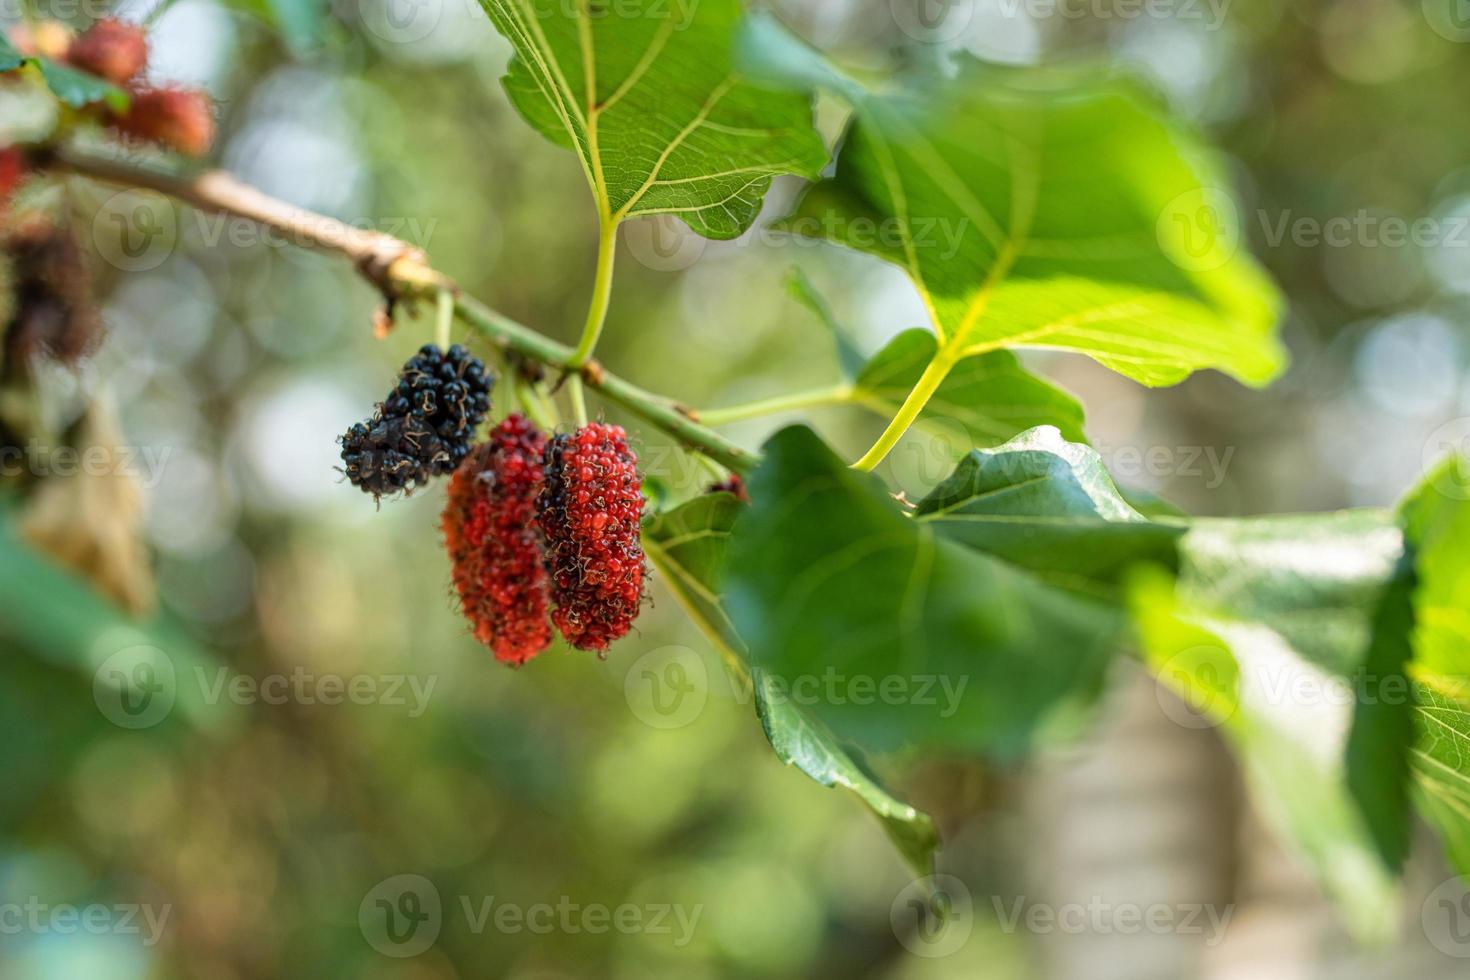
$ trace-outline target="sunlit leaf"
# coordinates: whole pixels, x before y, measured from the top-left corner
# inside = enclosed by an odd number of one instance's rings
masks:
[[[1125,83],[1097,75],[989,66],[963,56],[953,76],[913,92],[870,92],[839,74],[815,52],[784,39],[768,18],[752,22],[745,44],[754,70],[799,86],[829,86],[853,103],[853,122],[840,151],[835,175],[813,186],[779,227],[802,236],[830,240],[883,258],[903,268],[920,291],[945,350],[956,359],[1014,346],[1076,351],[1149,386],[1176,383],[1195,370],[1214,367],[1250,384],[1263,384],[1280,373],[1286,358],[1274,332],[1280,304],[1273,286],[1241,246],[1240,221],[1217,166],[1200,147]]]
[[[707,238],[732,239],[751,226],[774,175],[788,173],[814,177],[828,157],[811,123],[811,107],[804,97],[757,87],[739,76],[732,61],[733,34],[743,14],[739,0],[631,0],[611,6],[594,0],[481,0],[495,25],[517,52],[504,82],[520,113],[542,134],[579,155],[597,201],[612,222],[643,215],[674,214]]]

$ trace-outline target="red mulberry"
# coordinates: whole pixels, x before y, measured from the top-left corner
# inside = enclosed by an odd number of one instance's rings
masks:
[[[126,85],[143,72],[148,58],[148,43],[144,30],[139,26],[110,18],[102,18],[71,42],[65,57],[71,65],[98,76],[116,85]]]
[[[545,448],[545,485],[540,498],[540,523],[547,544],[554,608],[552,619],[567,641],[575,647],[603,652],[610,642],[626,635],[639,611],[643,597],[644,555],[640,541],[640,520],[644,501],[635,457],[621,427],[592,423],[571,434],[557,435]]]
[[[493,379],[482,363],[459,344],[450,348],[447,354],[434,345],[425,345],[404,367],[395,388],[367,421],[353,425],[341,438],[344,470],[351,483],[376,497],[410,491],[436,477],[453,472],[470,452],[469,445],[478,426],[488,412]]]
[[[155,143],[189,156],[202,157],[213,143],[215,132],[214,110],[208,95],[203,91],[174,88],[142,88],[131,92],[130,105],[125,113],[113,115],[109,121],[112,128],[123,136]]]
[[[545,436],[521,415],[511,415],[491,431],[487,442],[475,447],[450,481],[442,523],[456,587],[477,639],[493,650],[498,661],[520,666],[551,644],[552,630],[548,620],[549,584],[536,517],[537,498],[542,489]]]

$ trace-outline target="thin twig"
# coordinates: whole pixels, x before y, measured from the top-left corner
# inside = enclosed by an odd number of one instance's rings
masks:
[[[585,385],[666,432],[688,448],[704,454],[731,469],[744,472],[754,467],[759,457],[697,422],[687,408],[670,399],[644,390],[606,371],[601,364],[508,318],[459,290],[450,278],[433,269],[423,251],[388,234],[358,228],[280,201],[220,170],[181,173],[146,164],[92,156],[70,150],[55,150],[34,161],[38,167],[79,175],[121,186],[150,190],[207,212],[243,217],[276,230],[292,244],[340,254],[352,260],[365,277],[390,300],[434,300],[449,290],[457,317],[504,349],[556,369],[576,373]]]

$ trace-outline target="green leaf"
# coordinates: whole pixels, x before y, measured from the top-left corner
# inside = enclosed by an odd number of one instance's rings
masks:
[[[875,477],[848,469],[809,429],[793,426],[773,436],[749,484],[753,504],[736,524],[727,571],[725,605],[758,666],[789,687],[821,688],[809,710],[840,738],[872,752],[907,745],[938,745],[1012,756],[1049,722],[1067,720],[1067,712],[1096,692],[1123,625],[1119,610],[1057,589],[994,558],[949,539],[905,515]]]
[[[917,509],[918,520],[946,535],[1023,567],[1057,585],[1108,596],[1128,594],[1147,664],[1192,704],[1223,727],[1274,821],[1313,860],[1332,893],[1345,903],[1356,931],[1371,936],[1391,895],[1387,873],[1403,859],[1402,770],[1395,774],[1394,745],[1402,742],[1403,698],[1390,702],[1390,672],[1400,668],[1407,639],[1401,537],[1388,512],[1368,511],[1253,519],[1147,520],[1127,503],[1091,449],[1063,442],[1055,431],[1040,428],[993,450],[973,452]]]
[[[856,754],[840,746],[834,736],[810,714],[792,702],[770,675],[758,670],[755,675],[756,708],[766,735],[777,756],[824,786],[840,786],[854,793],[873,813],[909,867],[920,877],[932,874],[938,838],[932,819],[926,814],[894,798],[856,760]]]
[[[1017,433],[1045,423],[1059,427],[1069,439],[1083,441],[1084,410],[1074,397],[1027,371],[1009,351],[994,351],[963,361],[951,370],[919,416],[919,422],[945,420],[960,424],[973,444],[989,445],[1007,440]],[[898,335],[867,364],[855,382],[854,400],[883,416],[894,415],[938,350],[933,334],[914,328]]]
[[[743,505],[730,493],[716,493],[698,496],[671,510],[650,517],[644,524],[642,542],[650,561],[691,619],[719,648],[726,661],[743,671],[745,662],[744,647],[722,605],[718,594],[731,528]]]
[[[917,506],[916,517],[950,539],[989,552],[1065,588],[1114,598],[1126,572],[1138,560],[1178,567],[1177,542],[1186,529],[1181,524],[1147,522],[1120,494],[1097,453],[1088,447],[1065,441],[1055,427],[1033,429],[990,451],[976,450],[961,461],[952,475]]]
[[[1282,700],[1282,690],[1330,691],[1333,677],[1294,652],[1279,634],[1262,625],[1212,618],[1180,600],[1166,573],[1138,573],[1131,592],[1135,623],[1145,661],[1161,683],[1175,691],[1194,710],[1221,728],[1245,771],[1255,799],[1267,818],[1304,852],[1345,916],[1350,930],[1364,940],[1379,942],[1390,939],[1397,916],[1397,892],[1362,816],[1349,793],[1342,766],[1343,737],[1346,731],[1348,706],[1323,698],[1300,704]]]
[[[1417,585],[1414,593],[1415,623],[1413,657],[1408,668],[1418,705],[1414,714],[1415,742],[1411,755],[1415,799],[1428,820],[1442,833],[1450,859],[1462,875],[1470,875],[1470,559],[1465,542],[1470,542],[1470,461],[1453,457],[1442,462],[1406,500],[1400,509],[1414,563]]]
[[[40,658],[95,678],[117,657],[139,652],[139,659],[128,664],[149,661],[184,719],[206,728],[230,722],[234,717],[232,704],[209,701],[201,684],[183,682],[218,666],[178,631],[160,622],[138,622],[111,604],[83,580],[54,563],[18,537],[8,514],[0,514],[0,636]],[[138,681],[134,670],[119,670],[124,685]]]
[[[812,126],[809,100],[790,93],[762,89],[738,76],[732,60],[734,33],[742,15],[740,0],[628,0],[614,5],[597,0],[481,0],[492,21],[516,51],[504,84],[515,107],[543,135],[578,154],[605,220],[612,223],[641,215],[674,214],[707,238],[736,238],[753,223],[773,176],[786,172],[814,178],[827,160],[826,148]]]
[[[82,108],[104,102],[115,111],[126,111],[131,99],[124,90],[98,77],[62,64],[47,58],[39,58],[35,60],[48,87],[62,102],[75,108]]]
[[[746,506],[726,492],[699,496],[670,511],[653,517],[644,524],[643,541],[647,554],[669,589],[704,633],[718,646],[735,673],[733,680],[752,676],[745,646],[726,614],[718,597],[730,530]],[[822,785],[848,788],[872,811],[906,862],[921,876],[931,873],[938,838],[930,816],[893,797],[824,726],[790,698],[783,697],[769,676],[756,673],[753,685],[756,710],[764,731],[778,758]]]
[[[1216,164],[1189,135],[1172,126],[1136,91],[1115,79],[1077,72],[992,66],[962,56],[953,75],[917,92],[873,93],[839,74],[815,52],[794,42],[770,39],[780,29],[764,18],[752,25],[744,50],[762,49],[750,69],[799,87],[828,86],[852,103],[854,116],[833,176],[811,187],[779,227],[801,236],[825,239],[878,256],[905,269],[928,307],[942,346],[951,360],[1015,346],[1076,351],[1148,386],[1176,383],[1195,370],[1214,367],[1255,386],[1279,375],[1286,357],[1274,334],[1281,301],[1269,280],[1241,246],[1240,222]]]

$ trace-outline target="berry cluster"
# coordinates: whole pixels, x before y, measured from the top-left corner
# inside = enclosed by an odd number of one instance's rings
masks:
[[[644,500],[635,458],[622,427],[593,423],[571,434],[558,435],[546,446],[545,483],[540,500],[540,526],[545,537],[555,605],[553,621],[569,643],[579,648],[601,651],[628,632],[641,607],[645,562],[640,540],[640,521]]]
[[[487,414],[493,378],[481,362],[460,345],[453,345],[446,354],[435,345],[426,345],[404,365],[395,388],[369,419],[354,425],[341,438],[345,474],[353,484],[376,497],[410,491],[439,476],[453,472],[468,455],[474,431]]]
[[[476,447],[451,478],[442,524],[457,591],[477,639],[493,650],[497,660],[519,666],[543,650],[551,643],[552,631],[548,618],[549,580],[543,560],[542,542],[535,523],[537,502],[543,480],[544,434],[521,415],[511,415],[491,431],[486,442]]]
[[[49,57],[96,76],[128,91],[129,105],[122,111],[102,106],[99,120],[122,137],[150,142],[192,156],[204,155],[214,141],[215,129],[213,106],[206,92],[176,87],[154,87],[141,80],[149,58],[149,44],[143,27],[108,17],[95,21],[87,30],[74,39],[65,25],[55,21],[42,21],[15,29],[9,40],[21,54]]]

